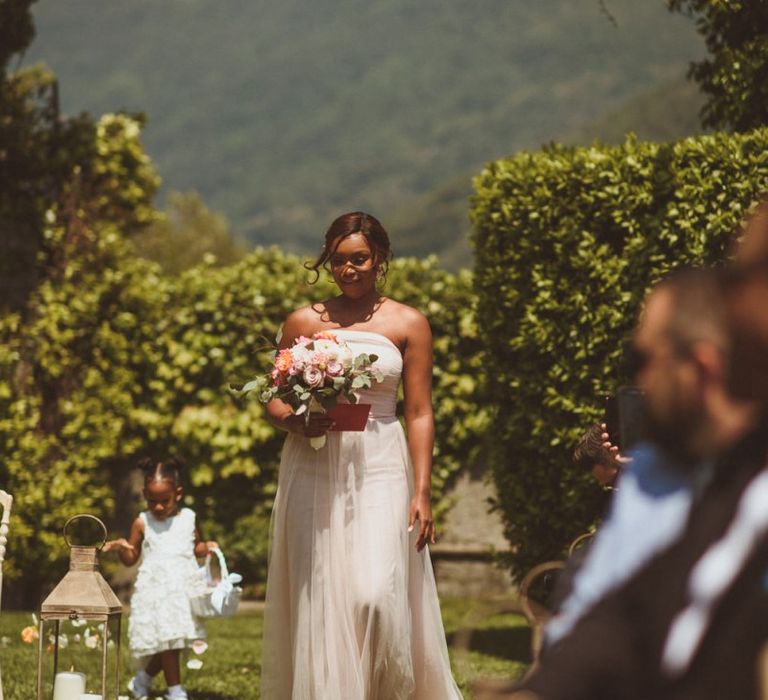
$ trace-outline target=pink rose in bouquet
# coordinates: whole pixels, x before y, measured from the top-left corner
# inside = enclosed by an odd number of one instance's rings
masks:
[[[302,378],[306,386],[309,390],[321,388],[325,380],[325,374],[319,366],[311,364],[305,368],[302,374]]]

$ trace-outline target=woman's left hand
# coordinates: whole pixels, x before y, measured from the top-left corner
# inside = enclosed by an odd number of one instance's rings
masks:
[[[416,550],[421,551],[427,543],[435,544],[435,524],[432,518],[430,499],[428,495],[422,494],[413,497],[411,501],[408,528],[408,532],[412,532],[417,520],[419,524],[419,531],[416,543]]]

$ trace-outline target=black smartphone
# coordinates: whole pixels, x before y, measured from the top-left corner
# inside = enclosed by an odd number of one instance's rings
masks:
[[[604,420],[606,427],[606,431],[609,436],[609,441],[614,445],[619,445],[620,436],[619,431],[618,401],[616,395],[605,395],[605,411]]]
[[[632,386],[620,386],[615,395],[605,396],[605,421],[610,442],[619,448],[620,452],[625,452],[645,437],[643,394],[639,388]]]
[[[619,442],[620,450],[625,452],[639,442],[645,438],[645,413],[643,393],[639,388],[632,386],[621,386],[617,391],[618,416],[619,424]]]

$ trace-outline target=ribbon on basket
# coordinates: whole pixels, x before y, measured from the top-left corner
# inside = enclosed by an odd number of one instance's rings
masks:
[[[242,592],[242,588],[238,584],[242,583],[242,575],[235,573],[230,573],[223,553],[219,548],[212,550],[219,563],[220,577],[216,579],[211,568],[212,553],[208,552],[204,565],[199,567],[195,589],[190,598],[191,607],[194,614],[201,617],[221,616],[226,617],[233,615],[237,610]]]

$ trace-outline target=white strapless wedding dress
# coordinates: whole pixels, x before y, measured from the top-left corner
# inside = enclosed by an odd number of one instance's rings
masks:
[[[365,431],[328,433],[326,446],[315,452],[308,439],[289,433],[283,449],[278,489],[272,516],[272,538],[267,588],[262,674],[262,699],[271,700],[451,700],[462,697],[451,674],[435,582],[427,549],[415,552],[417,530],[406,532],[413,478],[405,435],[394,413],[403,360],[396,346],[386,337],[374,332],[336,329],[339,338],[348,342],[354,353],[374,353],[385,380],[360,394],[360,402],[373,405]]]

